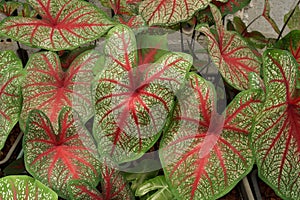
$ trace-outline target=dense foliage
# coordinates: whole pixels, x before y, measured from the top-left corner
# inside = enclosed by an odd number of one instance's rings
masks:
[[[257,165],[259,176],[266,183],[283,199],[300,199],[300,44],[299,16],[298,3],[285,19],[291,31],[284,36],[270,16],[269,4],[267,0],[262,14],[279,34],[278,39],[268,38],[258,31],[249,32],[243,21],[236,16],[224,26],[224,16],[235,13],[249,4],[251,0],[176,0],[172,1],[158,0],[101,0],[102,5],[111,9],[113,17],[109,16],[92,3],[81,0],[28,0],[27,3],[3,0],[0,4],[0,12],[5,15],[0,24],[0,37],[10,38],[18,44],[18,57],[13,51],[5,50],[0,52],[0,149],[4,144],[14,126],[19,126],[24,133],[23,146],[26,175],[10,175],[0,179],[0,199],[55,199],[59,197],[67,199],[145,199],[149,200],[186,199],[218,199],[226,194]],[[173,52],[168,44],[168,36],[176,31],[181,33],[181,52]],[[183,33],[185,28],[192,30],[187,50],[183,50]],[[206,60],[200,57],[195,42],[205,46]],[[27,51],[20,46],[27,46],[36,50],[26,60]]]

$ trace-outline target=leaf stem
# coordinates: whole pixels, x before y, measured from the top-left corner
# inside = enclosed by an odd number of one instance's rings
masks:
[[[180,32],[181,46],[181,51],[184,52],[184,48],[183,39],[183,34],[182,27],[182,23],[180,23]]]

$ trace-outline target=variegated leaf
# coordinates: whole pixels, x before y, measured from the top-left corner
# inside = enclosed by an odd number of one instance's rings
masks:
[[[139,12],[145,20],[149,25],[170,25],[189,20],[193,16],[196,11],[206,8],[211,0],[167,0],[169,1],[163,0],[146,0],[142,1],[139,7]]]
[[[225,117],[216,112],[215,92],[212,85],[196,74],[191,74],[189,82],[182,95],[178,97],[178,102],[175,109],[170,127],[165,133],[162,139],[160,151],[160,156],[166,177],[176,198],[181,199],[197,200],[200,199],[216,199],[222,196],[232,189],[252,168],[254,161],[249,141],[249,133],[252,123],[252,119],[259,110],[261,103],[259,99],[261,93],[256,90],[247,90],[237,95],[227,108]]]
[[[22,82],[24,78],[25,73],[22,68],[22,64],[19,58],[18,59],[14,52],[10,51],[1,51],[0,54],[0,149],[2,149],[6,141],[7,137],[12,129],[18,121],[22,105],[21,92],[21,88]]]
[[[101,186],[103,197],[104,200],[120,200],[118,199],[127,200],[133,200],[135,199],[129,186],[122,174],[116,168],[116,167],[109,163],[105,161],[103,161],[102,170],[102,175]]]
[[[142,155],[156,142],[165,123],[168,115],[172,107],[174,93],[177,91],[184,79],[187,71],[189,70],[191,58],[183,54],[168,53],[159,58],[155,63],[144,63],[140,66],[137,66],[137,60],[144,60],[138,57],[136,50],[137,46],[135,37],[132,30],[122,25],[113,28],[108,34],[105,49],[106,55],[105,68],[99,75],[96,90],[95,102],[96,112],[94,127],[94,134],[98,144],[99,154],[112,157],[116,162],[123,162],[136,159]]]
[[[28,200],[26,199],[35,200],[57,200],[58,198],[57,194],[49,188],[37,180],[31,177],[24,175],[19,175],[17,176],[7,176],[0,179],[0,199],[3,200]]]
[[[217,34],[216,36],[211,32],[207,26],[200,25],[196,29],[202,32],[207,36],[208,40],[208,50],[211,57],[216,66],[219,70],[221,74],[230,85],[239,90],[243,90],[248,89],[249,83],[248,74],[251,72],[258,74],[260,73],[260,63],[259,59],[248,45],[237,33],[224,30],[221,19],[221,14],[215,6],[211,4],[210,7],[216,22]]]
[[[88,182],[80,180],[73,180],[68,183],[68,188],[69,192],[71,195],[72,200],[104,200],[104,199],[102,195],[95,187],[91,186]]]
[[[29,112],[34,109],[39,109],[46,113],[52,123],[56,128],[57,117],[59,112],[63,106],[69,106],[75,109],[80,115],[84,121],[91,117],[93,110],[91,101],[92,101],[91,91],[90,88],[94,77],[92,69],[97,62],[99,55],[96,51],[86,51],[78,56],[70,65],[67,71],[62,70],[59,58],[54,52],[43,52],[32,55],[26,67],[27,71],[27,75],[22,88],[23,98],[23,106],[21,116],[21,128],[23,128]]]
[[[297,63],[291,54],[286,51],[274,49],[265,51],[263,58],[263,63],[264,81],[266,85],[266,100],[261,111],[257,116],[255,120],[252,136],[252,145],[255,152],[256,160],[259,172],[259,176],[275,190],[278,195],[285,199],[291,199],[296,200],[300,198],[300,147],[300,98],[295,96],[295,92],[297,69]]]
[[[28,45],[45,49],[56,51],[64,49],[72,49],[88,42],[95,40],[108,31],[113,25],[113,24],[103,12],[90,3],[80,0],[28,0],[28,2],[38,13],[42,19],[26,17],[9,17],[2,21],[0,25],[1,33],[16,40]]]
[[[67,189],[68,182],[72,180],[87,180],[94,188],[98,183],[100,178],[101,168],[101,164],[97,156],[95,146],[91,136],[88,131],[80,121],[78,116],[74,111],[69,108],[63,108],[59,114],[58,120],[59,124],[58,131],[55,131],[48,117],[43,112],[36,110],[30,112],[27,122],[26,132],[24,136],[23,145],[24,150],[25,164],[27,171],[37,179],[48,186],[59,194],[62,198],[69,198],[70,194]]]

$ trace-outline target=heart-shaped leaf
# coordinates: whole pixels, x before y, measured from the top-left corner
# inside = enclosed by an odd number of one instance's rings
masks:
[[[68,183],[68,188],[69,192],[71,195],[72,200],[104,200],[104,199],[102,195],[95,187],[91,186],[88,182],[80,180],[73,180]]]
[[[36,110],[31,111],[27,121],[26,133],[24,136],[23,144],[26,169],[37,179],[51,188],[58,193],[61,197],[65,198],[69,197],[69,193],[67,190],[67,185],[70,180],[75,180],[80,179],[88,181],[92,186],[96,187],[97,183],[99,182],[101,166],[99,161],[96,156],[96,148],[88,131],[80,121],[78,115],[69,108],[64,108],[59,114],[59,125],[58,132],[54,131],[53,127],[48,117],[43,112]]]
[[[27,75],[22,88],[23,96],[23,106],[21,116],[21,127],[23,128],[29,112],[33,109],[39,109],[46,113],[52,123],[57,123],[57,115],[63,106],[69,106],[75,109],[80,115],[84,121],[91,117],[92,113],[93,113],[91,92],[90,88],[94,77],[92,70],[100,55],[95,51],[86,51],[78,56],[70,65],[67,71],[63,71],[60,64],[59,57],[54,52],[43,52],[32,55],[26,67],[27,71]]]
[[[216,22],[217,36],[216,36],[209,30],[208,26],[201,25],[196,28],[207,36],[208,40],[208,45],[209,53],[212,59],[216,66],[219,70],[221,74],[230,85],[239,90],[243,90],[248,89],[249,84],[248,73],[253,72],[259,74],[260,70],[260,62],[258,58],[254,53],[248,46],[246,42],[235,32],[226,31],[223,26],[221,21],[222,17],[218,9],[214,5],[210,4],[211,11],[213,15]]]
[[[113,25],[113,24],[102,11],[90,3],[80,0],[33,0],[28,0],[28,2],[38,13],[42,19],[23,17],[8,17],[1,23],[0,28],[2,34],[28,45],[45,49],[56,51],[64,49],[72,49],[88,42],[95,40],[108,31]]]
[[[165,133],[162,139],[160,151],[160,157],[163,165],[166,178],[172,187],[172,191],[178,199],[215,199],[221,197],[232,189],[251,169],[254,161],[249,141],[249,133],[252,123],[252,119],[259,110],[261,103],[259,99],[260,95],[260,90],[249,90],[239,93],[233,100],[227,108],[226,113],[226,117],[215,112],[216,109],[215,92],[212,85],[196,74],[190,74],[190,81],[184,89],[182,95],[178,96],[178,102],[175,108],[173,116],[173,120],[169,128]]]
[[[57,200],[58,198],[57,194],[49,188],[33,178],[28,176],[22,175],[18,175],[20,176],[7,176],[0,179],[0,199],[7,200],[21,200],[25,199],[36,200]]]
[[[9,134],[12,129],[18,121],[20,112],[22,104],[21,93],[21,85],[25,74],[22,68],[22,64],[19,58],[18,59],[14,52],[10,51],[0,51],[0,111],[0,150],[2,149]]]
[[[185,77],[186,73],[189,69],[191,64],[191,58],[184,54],[166,53],[155,62],[148,64],[144,63],[140,66],[137,66],[137,59],[141,60],[143,58],[138,58],[136,49],[137,47],[135,38],[132,30],[122,25],[114,27],[108,34],[107,41],[105,48],[106,58],[104,70],[99,74],[98,83],[96,87],[95,104],[96,112],[94,127],[94,136],[98,143],[98,147],[99,153],[103,156],[109,156],[117,162],[124,162],[136,159],[141,156],[156,142],[172,108],[174,94],[179,88]]]
[[[162,0],[146,0],[142,1],[139,7],[139,12],[145,20],[149,25],[170,25],[189,20],[193,16],[196,11],[206,8],[211,0],[200,0],[202,1],[196,0],[197,1],[189,0],[174,0],[170,1]]]
[[[266,100],[261,111],[257,116],[255,120],[252,136],[252,143],[255,153],[256,161],[259,171],[259,176],[275,190],[278,195],[285,199],[300,199],[300,193],[299,189],[300,185],[300,124],[300,98],[296,99],[294,95],[295,91],[297,70],[298,64],[290,53],[286,51],[273,49],[265,51],[263,58],[263,63],[264,81],[266,85]]]

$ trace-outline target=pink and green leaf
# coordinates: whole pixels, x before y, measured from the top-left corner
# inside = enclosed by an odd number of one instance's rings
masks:
[[[248,74],[252,72],[259,74],[260,72],[260,63],[259,59],[253,51],[243,39],[235,32],[226,31],[222,24],[221,15],[218,9],[214,5],[210,4],[210,7],[216,22],[217,35],[213,34],[211,30],[207,26],[201,25],[196,28],[207,36],[208,40],[208,47],[209,53],[213,61],[228,84],[239,90],[243,90],[248,89],[249,83]]]
[[[62,198],[69,198],[70,194],[67,189],[68,182],[72,180],[87,180],[94,188],[98,184],[101,174],[101,163],[100,163],[96,153],[96,147],[92,138],[88,131],[80,121],[79,116],[72,109],[67,107],[61,110],[58,121],[59,123],[58,131],[55,131],[49,119],[42,111],[36,110],[30,112],[23,141],[25,164],[27,171],[37,179],[48,186],[59,194]]]
[[[298,64],[298,75],[297,84],[297,88],[300,89],[300,30],[294,30],[289,33],[283,38],[276,43],[275,46],[277,48],[288,50],[293,56],[296,60]]]
[[[128,5],[127,0],[100,0],[101,4],[106,7],[111,8],[114,12],[115,15],[121,15],[119,16],[126,15],[132,15],[137,14],[138,10],[137,6],[133,4],[129,4]]]
[[[73,180],[68,183],[68,188],[69,192],[71,195],[72,200],[104,200],[103,196],[102,195],[98,190],[87,182],[86,181],[78,180]]]
[[[300,184],[300,123],[300,98],[295,96],[296,90],[295,91],[298,64],[294,58],[289,52],[281,50],[274,49],[265,51],[263,58],[263,63],[264,81],[266,85],[266,100],[261,111],[256,117],[252,132],[252,145],[254,150],[260,177],[269,185],[274,189],[279,196],[285,199],[300,199],[300,194],[299,190]]]
[[[183,82],[186,74],[190,67],[190,57],[183,54],[179,54],[171,53],[165,54],[153,63],[143,63],[139,66],[137,60],[143,60],[142,58],[138,58],[136,40],[132,31],[126,27],[121,25],[113,28],[108,34],[105,50],[106,56],[105,67],[97,79],[98,83],[95,88],[96,92],[95,99],[96,116],[94,126],[94,134],[97,141],[100,154],[110,156],[117,162],[124,162],[138,158],[142,155],[156,142],[165,123],[168,115],[172,108],[174,94]]]
[[[224,16],[228,14],[233,14],[240,10],[246,6],[250,3],[250,0],[229,0],[226,2],[220,2],[216,0],[212,0],[211,3],[217,6],[220,10],[222,16]],[[213,17],[209,8],[205,8],[207,9],[201,10],[195,14],[198,20],[198,24],[203,23],[213,24],[215,23],[213,19]]]
[[[102,175],[101,186],[103,197],[104,200],[120,200],[118,199],[127,200],[133,200],[135,199],[129,186],[122,174],[112,165],[108,164],[108,162],[103,162],[102,171]]]
[[[46,113],[52,123],[56,124],[58,114],[62,107],[69,106],[76,110],[84,120],[90,118],[93,112],[92,105],[92,97],[90,88],[94,77],[92,69],[97,62],[99,55],[96,51],[86,51],[81,54],[72,62],[67,71],[62,70],[59,58],[54,52],[43,52],[32,55],[26,66],[27,71],[27,75],[22,88],[23,98],[23,106],[21,116],[21,128],[24,128],[24,124],[30,111],[34,109],[39,109]]]
[[[179,199],[215,199],[224,195],[232,189],[252,168],[254,161],[249,141],[249,133],[252,123],[252,119],[259,110],[261,105],[260,94],[259,90],[247,90],[237,95],[227,108],[226,114],[221,115],[216,112],[216,107],[215,92],[212,84],[195,74],[190,74],[190,80],[179,99],[174,111],[172,123],[169,128],[165,133],[162,139],[160,151],[160,157],[167,180],[170,184],[173,193]]]
[[[146,26],[146,24],[144,20],[140,15],[128,16],[120,16],[116,15],[115,18],[115,20],[122,24],[123,24],[131,28],[138,28]]]
[[[12,129],[18,121],[21,110],[22,105],[21,92],[21,88],[22,82],[24,78],[25,73],[22,67],[22,64],[20,60],[15,54],[14,52],[10,51],[1,51],[0,54],[0,149],[2,149],[9,134]]]
[[[91,46],[80,47],[71,51],[63,51],[63,54],[60,56],[61,66],[63,69],[68,69],[71,64],[74,60],[75,59],[82,53],[88,50],[91,50],[95,48],[95,45],[89,45]]]
[[[250,0],[229,0],[226,2],[222,2],[214,0],[212,0],[212,2],[211,3],[217,6],[220,10],[222,14],[222,16],[224,16],[228,14],[232,14],[235,13],[240,10],[246,6],[250,3]]]
[[[81,45],[97,39],[107,32],[113,25],[113,24],[103,12],[92,4],[81,0],[70,0],[66,1],[54,0],[29,0],[28,2],[38,13],[42,19],[26,17],[9,17],[3,20],[0,25],[1,33],[9,37],[28,45],[45,49],[56,51],[64,49],[72,49]]]
[[[7,176],[0,179],[0,199],[3,200],[21,200],[25,199],[36,200],[57,200],[58,198],[57,194],[49,188],[37,180],[31,177],[24,175],[19,175],[17,176]]]
[[[188,20],[199,10],[206,8],[211,0],[203,0],[199,1],[187,0],[174,0],[170,1],[162,0],[146,0],[142,1],[139,7],[139,12],[145,20],[149,25],[171,25]]]

